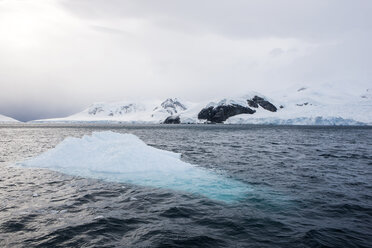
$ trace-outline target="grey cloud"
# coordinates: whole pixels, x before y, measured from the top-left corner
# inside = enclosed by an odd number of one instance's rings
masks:
[[[354,1],[344,0],[301,0],[297,1],[289,0],[254,0],[248,1],[244,0],[224,1],[206,0],[198,1],[194,0],[186,1],[161,0],[157,1],[113,0],[63,0],[64,6],[74,13],[84,18],[102,19],[107,18],[136,18],[149,20],[152,24],[180,31],[206,33],[210,32],[228,36],[245,37],[297,37],[310,40],[331,38],[335,35],[358,29],[371,29],[372,17],[369,13],[372,9],[372,2],[368,0],[358,0]]]
[[[108,27],[97,25],[92,25],[91,27],[95,30],[101,32],[113,34],[126,35],[130,34],[129,33],[123,30],[118,29],[114,28]]]
[[[39,119],[53,118],[70,115],[76,112],[77,108],[76,107],[72,109],[67,109],[61,106],[57,106],[53,109],[46,109],[44,104],[39,103],[34,105],[32,104],[20,105],[17,103],[8,103],[8,104],[0,106],[0,112],[5,115],[13,118],[17,120],[25,122],[27,121]]]
[[[343,0],[250,0],[220,1],[216,0],[190,1],[159,0],[155,1],[119,0],[40,0],[26,1],[0,1],[0,91],[0,112],[24,120],[67,115],[81,110],[94,101],[114,101],[127,99],[179,97],[196,101],[240,93],[252,90],[259,91],[275,90],[299,82],[309,85],[324,82],[346,85],[352,82],[356,89],[371,83],[372,73],[369,67],[372,54],[371,8],[372,1],[366,0],[347,1]]]
[[[277,57],[283,54],[284,53],[286,52],[282,49],[280,48],[273,48],[275,49],[271,50],[269,54],[271,55],[269,56],[276,57]]]

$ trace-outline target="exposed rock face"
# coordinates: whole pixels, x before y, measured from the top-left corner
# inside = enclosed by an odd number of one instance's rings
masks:
[[[297,104],[295,105],[298,106],[302,106],[313,105],[308,103],[309,102],[303,102],[305,103]]]
[[[143,111],[145,111],[145,107],[141,105],[133,103],[121,105],[121,104],[116,105],[100,103],[96,103],[89,107],[88,112],[89,115],[112,116],[110,117],[117,116],[122,116],[126,114],[138,112]]]
[[[252,100],[248,99],[247,101],[249,106],[254,108],[258,108],[260,106],[257,104],[258,103]]]
[[[164,120],[163,124],[180,124],[180,117],[178,116],[170,116],[168,117]]]
[[[217,123],[221,123],[228,119],[229,117],[234,116],[240,114],[251,114],[255,113],[255,110],[250,109],[250,108],[235,104],[231,104],[229,105],[222,105],[214,107],[212,106],[201,110],[198,115],[198,119],[203,119],[208,121]]]
[[[277,108],[271,103],[263,98],[258,96],[254,96],[253,99],[249,100],[247,100],[249,106],[251,107],[258,108],[258,105],[267,110],[272,112],[276,112],[277,110]]]
[[[117,108],[116,113],[121,115],[123,114],[132,113],[130,112],[135,112],[138,107],[134,104],[127,104],[129,105],[121,106],[118,110]]]
[[[90,109],[88,113],[91,115],[96,115],[96,114],[104,111],[103,108],[104,107],[99,106],[98,107],[94,107]]]
[[[154,111],[160,111],[164,110],[170,114],[171,115],[173,115],[186,110],[187,109],[185,105],[183,105],[177,98],[171,99],[173,98],[167,98],[163,103],[162,101],[161,106],[155,108]]]
[[[186,110],[186,108],[180,101],[179,102],[177,98],[172,99],[170,98],[169,98],[160,105],[164,108],[170,108],[168,107],[176,109],[179,108],[183,110]]]
[[[201,110],[198,114],[198,119],[205,120],[214,123],[221,123],[225,121],[229,118],[236,115],[243,114],[253,114],[257,111],[250,108],[257,108],[261,107],[267,111],[276,112],[278,108],[262,97],[256,95],[250,99],[245,98],[239,99],[222,99],[218,104],[213,103]]]

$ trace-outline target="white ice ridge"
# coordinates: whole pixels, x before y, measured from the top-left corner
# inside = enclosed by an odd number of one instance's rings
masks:
[[[165,188],[198,194],[217,200],[228,202],[232,202],[237,201],[243,198],[247,192],[251,190],[247,184],[224,176],[215,172],[184,162],[180,160],[180,154],[162,150],[149,146],[136,136],[131,134],[122,134],[109,131],[104,132],[93,132],[91,136],[84,136],[81,138],[67,138],[54,148],[38,156],[20,164],[27,167],[47,168],[67,174],[85,177],[102,179],[110,181],[130,183],[138,185]]]
[[[0,123],[13,123],[20,122],[10,117],[3,115],[0,114]]]

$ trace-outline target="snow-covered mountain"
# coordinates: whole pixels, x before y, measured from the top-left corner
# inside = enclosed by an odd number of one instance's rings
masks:
[[[76,114],[63,118],[47,119],[32,121],[35,122],[112,122],[135,123],[162,123],[168,116],[178,115],[187,110],[188,105],[175,98],[169,98],[164,101],[144,102],[124,102],[102,103],[94,103],[86,109]]]
[[[19,121],[7,116],[3,115],[0,114],[0,123],[14,123],[19,122]]]
[[[98,103],[92,105],[84,111],[65,118],[41,120],[35,122],[112,122],[135,123],[215,123],[238,124],[276,124],[299,125],[372,125],[372,89],[368,89],[363,92],[352,94],[327,85],[319,88],[301,86],[265,95],[255,92],[236,97],[232,97],[201,103],[184,102],[172,97],[162,101],[136,103],[132,102]]]
[[[176,98],[168,98],[158,106],[155,107],[152,112],[151,117],[151,118],[155,118],[155,119],[160,121],[160,122],[164,121],[167,117],[174,116],[178,116],[183,112],[187,110],[187,109],[186,105],[182,103]]]
[[[304,125],[372,125],[372,90],[368,89],[360,94],[354,94],[340,91],[332,87],[324,87],[320,90],[315,88],[307,87],[300,87],[296,89],[291,89],[281,93],[273,94],[272,97],[274,105],[278,107],[276,112],[265,111],[259,106],[254,115],[243,114],[231,117],[224,123],[235,124],[271,124]]]

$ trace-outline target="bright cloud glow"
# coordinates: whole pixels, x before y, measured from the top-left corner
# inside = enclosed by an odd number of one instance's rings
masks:
[[[151,98],[180,97],[192,100],[233,95],[252,90],[268,92],[294,84],[336,83],[342,86],[351,83],[361,88],[371,83],[372,72],[368,68],[369,60],[372,55],[371,42],[371,18],[367,10],[372,4],[368,1],[355,1],[350,6],[350,1],[304,1],[300,3],[285,0],[245,1],[193,1],[177,2],[164,0],[153,2],[109,0],[0,0],[0,113],[23,119],[61,116],[79,111],[93,102],[124,100],[130,98]]]

